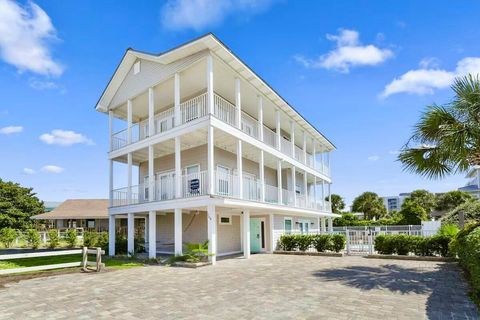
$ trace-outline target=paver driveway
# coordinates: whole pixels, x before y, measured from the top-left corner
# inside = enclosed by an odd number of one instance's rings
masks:
[[[367,259],[359,257],[338,258],[272,255],[254,255],[250,260],[230,259],[219,261],[215,267],[207,267],[196,270],[153,266],[98,274],[70,274],[23,281],[0,289],[0,319],[19,319],[30,318],[51,319],[76,318],[181,319],[400,319],[480,319],[475,307],[469,300],[466,293],[467,288],[461,277],[455,264],[443,263]]]

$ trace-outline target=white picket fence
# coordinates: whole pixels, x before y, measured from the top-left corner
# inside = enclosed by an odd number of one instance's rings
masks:
[[[28,267],[9,269],[0,269],[0,275],[38,271],[75,267],[82,267],[82,270],[87,271],[89,266],[95,266],[95,271],[99,272],[105,266],[100,257],[105,254],[105,251],[100,248],[88,249],[86,246],[81,249],[49,251],[40,252],[22,253],[0,255],[0,261],[4,260],[8,260],[40,257],[57,256],[78,254],[82,254],[81,261],[77,262],[61,263],[57,264],[43,265]],[[91,261],[88,261],[88,254],[95,254],[96,257],[95,262]]]

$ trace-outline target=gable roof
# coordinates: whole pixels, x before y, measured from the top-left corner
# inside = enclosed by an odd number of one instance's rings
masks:
[[[57,207],[51,211],[43,214],[32,216],[31,219],[43,220],[68,219],[108,219],[108,213],[109,199],[68,199],[62,203]]]
[[[264,80],[257,74],[245,63],[229,48],[212,33],[208,33],[197,38],[166,51],[162,53],[154,54],[128,48],[125,53],[98,101],[95,107],[98,112],[108,112],[108,107],[119,87],[133,65],[137,59],[143,59],[152,61],[163,64],[168,64],[179,59],[189,56],[197,52],[208,49],[238,73],[255,88],[261,92],[277,106],[281,110],[299,123],[304,123],[303,128],[312,135],[325,143],[329,150],[336,149],[335,145],[329,140],[315,127],[307,120],[290,104]]]

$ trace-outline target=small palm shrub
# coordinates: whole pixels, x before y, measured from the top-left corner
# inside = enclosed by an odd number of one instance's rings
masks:
[[[77,242],[77,233],[75,229],[68,229],[65,234],[65,239],[68,245],[68,247],[72,248],[76,246]]]
[[[330,249],[331,236],[328,234],[320,234],[322,235],[318,235],[314,236],[313,241],[313,245],[317,252],[324,252]]]
[[[282,235],[280,238],[280,248],[285,251],[293,251],[297,249],[298,247],[298,241],[297,243],[298,238],[294,235]]]
[[[50,229],[48,232],[48,237],[49,239],[48,244],[49,248],[54,249],[58,247],[60,242],[59,236],[58,234],[58,230],[54,229]]]
[[[25,236],[25,239],[29,247],[30,247],[33,249],[38,249],[40,245],[40,241],[41,241],[39,232],[37,230],[33,229],[28,229]]]
[[[97,244],[99,236],[97,232],[91,231],[85,231],[83,235],[83,246],[88,247],[95,247]]]
[[[453,224],[442,224],[438,232],[439,236],[440,235],[451,237],[453,238],[459,231],[459,229],[457,225]]]
[[[312,235],[296,235],[296,242],[299,250],[303,252],[309,249],[312,244],[313,239]]]
[[[344,235],[340,234],[333,234],[331,237],[331,250],[338,253],[339,252],[345,248],[346,242],[346,238]]]
[[[15,230],[11,228],[4,228],[0,230],[0,241],[5,247],[6,248],[11,248],[18,235],[16,230]]]

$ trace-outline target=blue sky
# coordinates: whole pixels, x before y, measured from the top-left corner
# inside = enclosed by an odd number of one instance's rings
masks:
[[[37,1],[33,2],[0,0],[0,178],[33,187],[42,200],[63,200],[67,198],[107,197],[108,179],[107,146],[107,117],[94,111],[94,106],[126,49],[130,47],[151,52],[161,52],[209,31],[213,32],[327,136],[337,147],[331,158],[334,183],[331,189],[350,201],[361,192],[369,190],[386,196],[419,188],[440,191],[455,189],[465,183],[463,174],[432,182],[404,171],[396,160],[396,153],[409,137],[412,127],[426,104],[447,102],[452,96],[449,86],[455,75],[480,71],[480,31],[478,17],[480,3],[476,1],[353,1],[264,1],[236,0],[223,1],[181,0],[165,2],[151,1]]]

